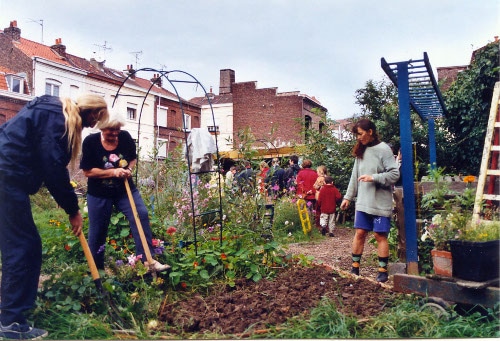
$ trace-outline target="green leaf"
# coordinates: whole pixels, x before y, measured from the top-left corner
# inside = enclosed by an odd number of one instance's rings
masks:
[[[260,273],[256,273],[252,276],[252,280],[255,282],[257,282],[262,279],[262,277]]]
[[[199,273],[201,278],[205,279],[209,279],[210,277],[207,270],[203,269],[205,270],[200,271],[200,273]]]
[[[120,233],[120,237],[127,237],[130,233],[130,228],[126,227],[128,228],[123,228]]]

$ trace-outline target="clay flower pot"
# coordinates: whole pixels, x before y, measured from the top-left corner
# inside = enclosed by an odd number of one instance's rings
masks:
[[[435,274],[448,277],[452,277],[453,264],[452,260],[452,256],[451,252],[447,251],[433,249],[431,252],[433,263],[433,267]]]

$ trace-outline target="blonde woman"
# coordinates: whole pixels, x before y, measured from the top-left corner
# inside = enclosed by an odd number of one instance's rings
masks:
[[[130,134],[126,131],[121,129],[125,124],[125,118],[115,113],[106,123],[100,126],[101,132],[91,134],[85,138],[80,166],[88,180],[87,193],[87,200],[89,223],[88,243],[98,269],[104,269],[105,262],[104,247],[112,214],[114,208],[123,213],[129,221],[131,232],[135,242],[137,256],[143,260],[146,267],[158,272],[169,270],[170,266],[153,260],[152,264],[148,264],[131,203],[126,190],[125,181],[129,184],[135,207],[138,216],[148,245],[149,251],[153,250],[152,233],[147,208],[139,192],[132,179],[132,173],[137,161],[137,154],[136,145]]]
[[[0,127],[0,247],[2,267],[2,275],[0,305],[0,338],[13,339],[32,339],[45,337],[48,333],[44,330],[31,327],[26,320],[25,312],[33,307],[35,302],[42,261],[42,248],[41,239],[32,216],[29,195],[37,192],[43,183],[61,208],[68,214],[73,234],[80,235],[82,228],[82,217],[79,210],[77,197],[71,184],[67,167],[70,162],[74,164],[81,150],[82,132],[83,127],[93,127],[97,124],[108,119],[107,105],[103,98],[96,95],[89,94],[83,96],[76,101],[50,96],[37,97],[30,102],[13,118]]]

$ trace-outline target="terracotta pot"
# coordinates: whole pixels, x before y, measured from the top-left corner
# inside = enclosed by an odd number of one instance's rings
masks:
[[[452,256],[451,252],[447,251],[437,250],[431,250],[431,252],[433,263],[433,267],[435,274],[448,277],[452,277],[452,268],[453,270]]]

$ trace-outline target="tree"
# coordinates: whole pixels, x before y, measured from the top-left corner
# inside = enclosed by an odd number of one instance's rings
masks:
[[[377,82],[372,80],[367,81],[364,88],[356,90],[356,102],[361,108],[362,116],[368,118],[374,122],[377,128],[380,138],[391,145],[395,154],[397,153],[400,147],[400,128],[398,98],[397,89],[392,82],[386,79]],[[416,172],[419,176],[423,175],[429,161],[428,130],[427,123],[422,121],[418,114],[411,110],[412,138],[414,143],[416,159],[414,161],[417,167]]]
[[[498,79],[500,42],[493,42],[474,52],[474,59],[468,69],[458,74],[457,79],[443,95],[448,113],[446,119],[439,123],[448,133],[446,137],[449,147],[446,153],[446,167],[460,173],[477,175],[479,171],[490,108],[494,86]]]

